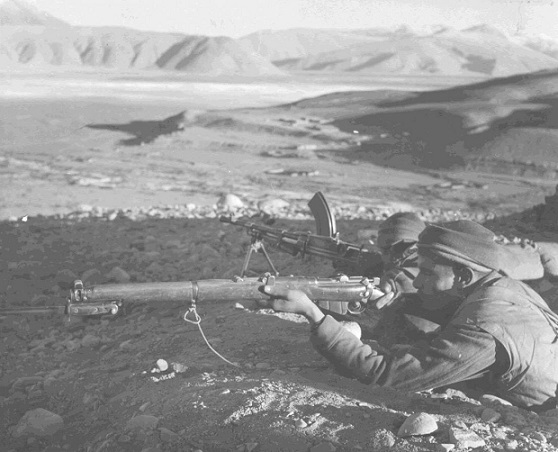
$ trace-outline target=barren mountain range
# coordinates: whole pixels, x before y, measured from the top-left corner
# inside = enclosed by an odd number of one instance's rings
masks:
[[[260,31],[238,39],[140,31],[117,27],[80,27],[72,26],[20,0],[4,0],[0,5],[0,66],[7,68],[25,68],[50,66],[100,67],[124,70],[137,69],[170,70],[196,74],[225,75],[235,74],[252,76],[269,75],[284,75],[293,71],[314,71],[330,73],[401,74],[417,75],[421,74],[503,76],[558,67],[558,44],[543,37],[530,38],[521,36],[509,38],[497,30],[485,25],[459,30],[435,26],[431,32],[418,34],[405,27],[394,29],[335,30],[329,29],[293,29],[277,31]]]

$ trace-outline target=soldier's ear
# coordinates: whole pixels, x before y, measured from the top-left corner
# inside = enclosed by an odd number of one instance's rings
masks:
[[[474,277],[474,273],[472,269],[468,267],[464,266],[455,266],[454,269],[456,280],[458,282],[462,285],[465,286],[469,284],[473,281]]]

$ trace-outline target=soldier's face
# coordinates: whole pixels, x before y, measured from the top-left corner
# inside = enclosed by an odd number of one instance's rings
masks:
[[[428,256],[424,256],[419,253],[418,262],[419,272],[412,285],[417,289],[422,298],[428,299],[432,297],[438,300],[444,300],[443,296],[447,294],[447,299],[448,303],[456,296],[455,273],[452,265],[440,262],[433,259]]]

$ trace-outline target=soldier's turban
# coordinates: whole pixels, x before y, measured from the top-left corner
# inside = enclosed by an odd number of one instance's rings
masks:
[[[425,229],[426,225],[419,217],[418,215],[412,212],[402,212],[392,215],[379,225],[377,244],[380,249],[387,248],[396,243],[403,241],[414,242],[418,241],[419,234]]]
[[[535,248],[505,245],[497,243],[493,232],[481,225],[469,220],[459,220],[439,226],[430,224],[419,236],[418,247],[419,254],[438,256],[455,263],[464,265],[479,271],[495,270],[514,279],[525,280],[539,279],[545,273]]]
[[[501,245],[496,243],[494,233],[481,225],[470,220],[461,220],[441,225],[428,225],[419,236],[418,245],[419,254],[431,255],[443,258],[451,262],[464,265],[479,271],[495,270],[500,271],[502,267]]]

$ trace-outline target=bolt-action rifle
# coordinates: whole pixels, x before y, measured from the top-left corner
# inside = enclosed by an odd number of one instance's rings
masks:
[[[196,314],[197,303],[215,301],[269,300],[269,296],[260,291],[264,285],[274,285],[289,289],[301,290],[321,308],[343,315],[349,314],[358,315],[365,310],[368,302],[376,299],[383,294],[375,285],[375,281],[360,277],[350,277],[343,275],[328,278],[295,276],[279,277],[267,273],[259,278],[210,279],[193,281],[114,284],[95,285],[85,288],[80,280],[75,281],[65,306],[25,307],[0,310],[0,315],[57,312],[72,316],[86,316],[104,314],[114,315],[121,311],[126,305],[140,303],[185,303],[189,312]]]
[[[251,240],[240,276],[244,277],[248,269],[250,258],[254,252],[261,252],[266,259],[272,271],[276,276],[279,274],[266,249],[265,244],[294,256],[317,256],[331,260],[335,269],[343,273],[363,275],[374,278],[382,274],[383,262],[379,253],[366,249],[362,246],[340,240],[335,224],[335,220],[322,194],[318,191],[308,204],[314,215],[318,234],[313,234],[309,232],[294,232],[258,224],[243,218],[236,219],[230,216],[221,216],[220,221],[245,228]]]

